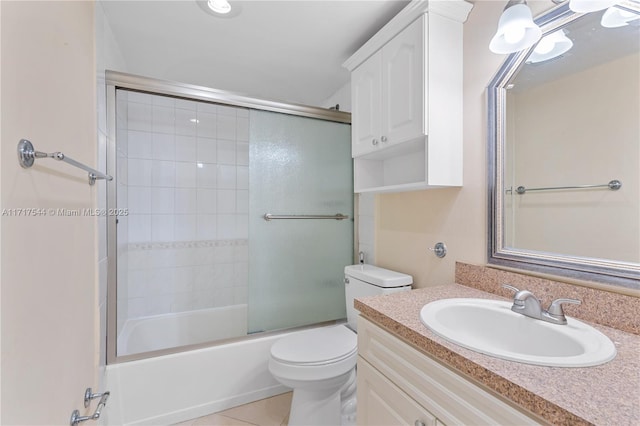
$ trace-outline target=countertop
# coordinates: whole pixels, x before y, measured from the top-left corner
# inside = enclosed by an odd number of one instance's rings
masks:
[[[600,366],[581,368],[544,367],[503,360],[475,352],[449,342],[433,333],[420,322],[419,314],[422,307],[432,301],[447,298],[475,298],[507,300],[496,295],[458,284],[452,284],[380,296],[363,298],[355,300],[355,307],[366,317],[446,365],[554,425],[640,425],[640,336],[585,321],[609,337],[616,345],[617,355],[613,360]]]

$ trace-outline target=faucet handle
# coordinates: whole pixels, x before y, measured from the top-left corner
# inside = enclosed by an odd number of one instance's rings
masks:
[[[517,288],[511,285],[507,284],[503,284],[502,287],[506,289],[511,290],[515,293],[514,294],[518,293],[520,290]]]
[[[564,312],[562,306],[563,303],[568,303],[580,305],[581,301],[576,299],[562,298],[558,298],[560,299],[553,300],[549,307],[547,311],[550,315],[562,318],[564,318]]]

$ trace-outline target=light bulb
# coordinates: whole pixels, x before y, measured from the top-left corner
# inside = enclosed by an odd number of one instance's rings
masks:
[[[227,0],[208,0],[208,7],[213,11],[220,14],[226,14],[230,12],[231,11],[231,7]]]
[[[514,44],[522,40],[525,34],[525,28],[521,26],[517,25],[512,25],[505,29],[504,36],[505,41],[510,44]]]
[[[622,0],[570,0],[569,6],[572,11],[580,13],[588,13],[597,11],[605,9],[615,4],[620,2]]]
[[[550,52],[554,47],[555,46],[555,42],[548,37],[543,37],[536,47],[534,52],[541,54],[546,54]]]

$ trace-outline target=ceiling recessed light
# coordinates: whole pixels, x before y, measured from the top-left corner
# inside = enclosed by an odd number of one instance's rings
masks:
[[[201,9],[208,14],[220,18],[232,18],[239,15],[242,9],[242,6],[239,1],[235,1],[232,5],[228,0],[196,0],[196,2]]]

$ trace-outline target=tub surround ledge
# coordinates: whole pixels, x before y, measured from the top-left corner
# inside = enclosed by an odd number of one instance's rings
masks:
[[[614,343],[618,352],[615,359],[603,365],[586,368],[571,368],[543,367],[498,359],[463,348],[437,336],[421,323],[419,313],[424,304],[440,299],[455,298],[509,299],[460,284],[449,284],[383,296],[375,296],[355,300],[355,307],[367,318],[411,345],[507,401],[544,422],[556,425],[579,425],[640,424],[640,336],[628,332],[591,322],[594,327],[609,337]]]

